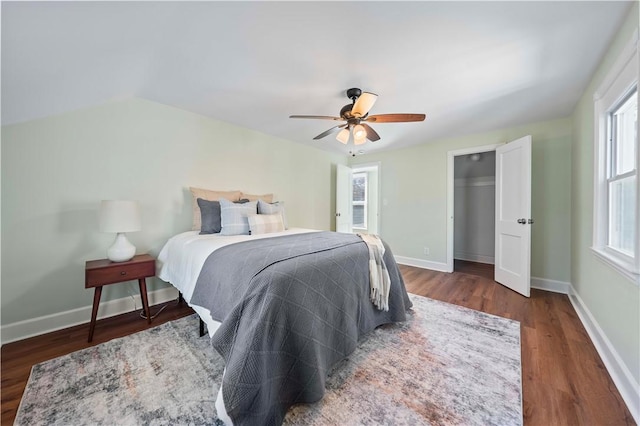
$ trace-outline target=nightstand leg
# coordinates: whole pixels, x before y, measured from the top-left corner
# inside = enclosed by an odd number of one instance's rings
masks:
[[[95,287],[93,304],[92,313],[89,332],[88,342],[91,342],[93,337],[96,321],[98,309],[101,297],[102,286],[97,286],[99,287]]]
[[[146,317],[149,325],[151,322],[151,317],[150,310],[148,304],[147,292],[145,279],[143,278],[139,280],[139,284],[140,292]]]

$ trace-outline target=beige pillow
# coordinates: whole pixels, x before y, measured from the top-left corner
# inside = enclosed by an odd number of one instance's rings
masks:
[[[233,201],[238,201],[240,198],[241,191],[214,191],[205,189],[190,187],[190,190],[192,194],[193,224],[192,230],[201,230],[201,212],[197,202],[198,197],[209,201],[219,201],[220,198],[224,198]]]
[[[250,201],[256,201],[260,199],[265,202],[270,203],[272,203],[273,198],[273,194],[255,195],[253,195],[245,193],[241,193],[240,198],[241,199],[247,199]]]
[[[277,232],[282,232],[285,228],[283,222],[282,215],[278,213],[276,214],[256,214],[248,216],[248,221],[250,233],[252,235]]]

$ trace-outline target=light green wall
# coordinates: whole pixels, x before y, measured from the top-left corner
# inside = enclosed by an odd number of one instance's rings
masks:
[[[586,89],[573,114],[573,131],[574,135],[572,148],[573,158],[572,180],[573,184],[572,197],[572,269],[571,273],[573,286],[592,314],[634,377],[636,382],[640,382],[640,287],[599,260],[591,251],[593,231],[594,141],[594,110],[593,95],[601,83],[638,26],[638,2],[634,7],[614,40],[587,89]]]
[[[242,190],[249,193],[275,192],[276,199],[286,201],[289,225],[321,229],[334,229],[335,185],[335,164],[347,162],[346,158],[211,119],[182,110],[138,99],[132,99],[2,128],[1,184],[2,188],[2,306],[2,325],[91,305],[93,291],[84,289],[85,260],[103,258],[115,235],[98,232],[97,211],[101,199],[133,199],[141,202],[143,231],[127,235],[140,253],[149,252],[156,255],[170,236],[191,229],[191,198],[188,186],[225,190]],[[127,296],[126,286],[104,287],[103,300]],[[164,287],[162,282],[154,280],[149,289]]]
[[[381,233],[396,255],[435,262],[446,263],[447,245],[447,156],[449,151],[478,146],[505,143],[529,134],[532,136],[532,216],[535,220],[532,230],[532,276],[566,282],[570,282],[570,215],[571,123],[569,119],[561,119],[451,139],[447,139],[408,148],[359,156],[351,159],[351,165],[376,161],[381,162],[382,189]],[[424,246],[430,248],[430,256],[423,255]]]

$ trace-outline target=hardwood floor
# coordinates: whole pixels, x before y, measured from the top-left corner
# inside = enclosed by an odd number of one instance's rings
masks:
[[[450,274],[400,265],[409,292],[516,320],[521,323],[523,404],[524,424],[529,425],[631,425],[636,424],[613,383],[566,295],[542,291],[533,289],[528,299],[494,282],[485,266],[456,264],[457,271]],[[2,396],[2,424],[12,424],[32,365],[65,354],[148,328],[147,323],[135,312],[98,321],[93,343],[87,344],[88,324],[78,326],[2,346]],[[185,305],[171,303],[153,322],[153,326],[191,314],[192,310]]]
[[[454,272],[459,272],[468,274],[472,275],[476,275],[481,276],[493,280],[494,276],[495,267],[491,264],[481,263],[454,259]]]
[[[566,295],[533,289],[529,299],[494,282],[486,266],[461,264],[459,269],[473,271],[474,275],[462,272],[444,273],[399,265],[408,291],[417,294],[519,321],[521,325],[521,344],[524,424],[532,425],[634,425],[634,420],[621,397]]]

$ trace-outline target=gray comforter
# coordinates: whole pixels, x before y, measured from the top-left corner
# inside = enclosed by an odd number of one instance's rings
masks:
[[[210,310],[213,318],[223,323],[212,338],[212,344],[225,360],[226,370],[223,381],[223,394],[226,411],[236,425],[280,425],[289,407],[296,403],[317,401],[324,395],[326,375],[331,367],[355,350],[358,340],[379,325],[406,320],[406,310],[412,306],[391,251],[387,246],[384,258],[391,280],[388,312],[377,310],[369,299],[369,254],[366,244],[357,235],[329,232],[311,233],[276,237],[233,244],[214,251],[206,261],[199,276],[191,301]]]

